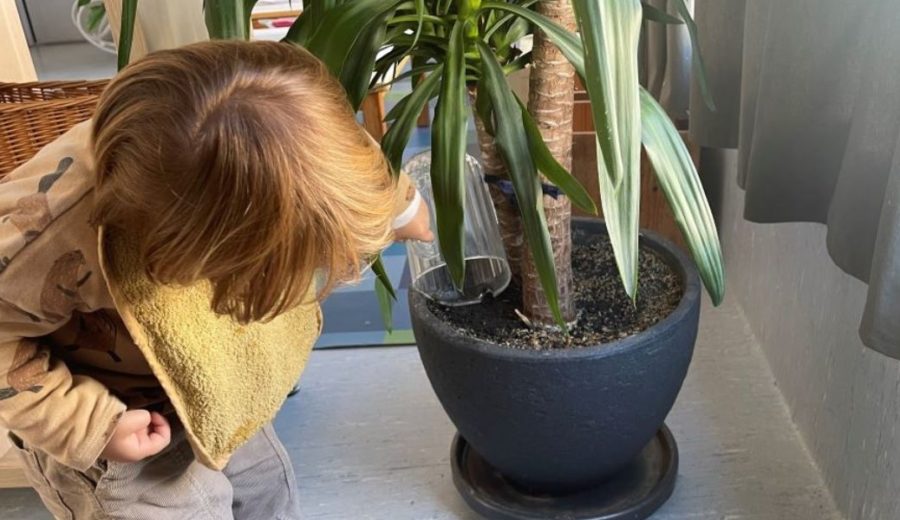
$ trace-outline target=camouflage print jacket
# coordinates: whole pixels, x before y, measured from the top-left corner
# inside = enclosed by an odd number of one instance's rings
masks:
[[[121,414],[128,408],[167,409],[169,401],[147,361],[136,346],[117,311],[98,259],[98,232],[89,222],[92,206],[92,159],[89,146],[90,122],[81,123],[39,152],[35,157],[0,180],[0,426],[6,427],[28,444],[41,449],[65,465],[86,471],[101,454]],[[398,187],[397,213],[408,205],[409,179],[404,177]]]

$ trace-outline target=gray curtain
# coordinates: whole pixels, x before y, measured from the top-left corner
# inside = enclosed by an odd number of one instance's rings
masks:
[[[900,0],[696,0],[695,17],[699,27],[700,43],[718,110],[711,112],[703,104],[694,82],[691,95],[691,134],[700,145],[739,148],[739,182],[746,191],[745,218],[757,222],[813,221],[827,224],[827,247],[835,263],[852,276],[870,284],[860,334],[865,345],[900,359],[900,152],[900,48]]]
[[[685,25],[668,25],[645,20],[641,36],[641,45],[639,51],[639,68],[641,84],[658,100],[679,127],[686,126],[690,101],[690,81],[692,62],[691,45],[689,33]],[[646,3],[677,18],[679,14],[674,0],[645,0]],[[685,3],[689,11],[693,10],[695,0],[678,0]]]

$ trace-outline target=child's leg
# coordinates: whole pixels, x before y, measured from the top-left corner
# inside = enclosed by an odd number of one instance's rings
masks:
[[[299,505],[294,472],[288,456],[270,424],[269,424],[236,452],[224,471],[232,486],[234,495],[233,514],[235,520],[295,520],[300,518]]]
[[[159,454],[138,463],[100,463],[86,472],[82,473],[59,463],[41,451],[32,449],[17,441],[16,446],[31,481],[47,507],[56,518],[68,520],[123,519],[181,520],[185,519],[230,520],[233,497],[231,485],[224,474],[209,469],[195,461],[190,447],[180,427],[173,424],[172,444]]]

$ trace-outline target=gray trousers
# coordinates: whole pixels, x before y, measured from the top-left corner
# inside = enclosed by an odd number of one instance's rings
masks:
[[[86,472],[80,472],[59,463],[40,450],[32,449],[13,436],[14,446],[22,461],[29,479],[50,512],[59,520],[187,520],[192,519],[215,520],[294,520],[300,518],[295,478],[290,461],[272,426],[268,425],[237,451],[223,471],[214,471],[197,462],[180,425],[173,424],[172,442],[163,452],[137,463],[101,462]]]

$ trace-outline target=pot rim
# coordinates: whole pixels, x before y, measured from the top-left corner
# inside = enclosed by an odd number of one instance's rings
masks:
[[[458,347],[477,352],[482,355],[505,359],[514,359],[521,362],[535,361],[543,363],[555,361],[566,362],[583,358],[601,358],[617,355],[640,348],[649,342],[651,338],[666,337],[674,332],[676,324],[684,320],[700,298],[702,287],[699,276],[693,262],[681,248],[657,233],[646,229],[640,229],[639,247],[648,247],[658,254],[680,275],[683,286],[683,293],[676,308],[665,317],[645,330],[631,336],[610,342],[587,346],[540,350],[511,348],[478,338],[462,334],[432,313],[427,305],[427,298],[413,290],[409,290],[410,300],[410,311],[416,310],[422,313],[425,322],[443,338],[463,338],[466,340],[452,342]],[[572,217],[573,224],[603,225],[603,232],[606,232],[604,221],[585,217]]]

